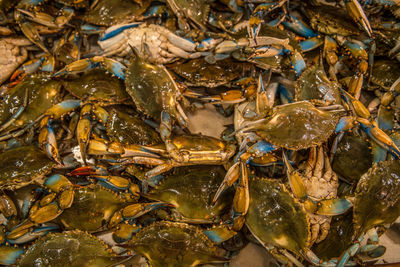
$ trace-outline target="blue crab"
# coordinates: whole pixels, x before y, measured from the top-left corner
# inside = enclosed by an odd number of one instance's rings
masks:
[[[99,39],[99,45],[103,51],[102,56],[111,56],[113,55],[124,56],[131,52],[131,46],[138,50],[141,54],[146,56],[148,61],[157,64],[164,64],[173,62],[178,58],[183,58],[187,59],[200,57],[201,53],[196,51],[197,44],[191,41],[176,35],[167,29],[161,26],[153,24],[147,25],[143,23],[130,23],[132,24],[117,25],[113,26],[106,30],[102,38]]]
[[[127,258],[123,256],[119,256],[115,253],[102,241],[96,237],[81,231],[76,230],[74,231],[66,231],[61,233],[49,234],[41,238],[27,248],[28,249],[16,248],[12,249],[8,247],[4,247],[0,248],[6,256],[2,256],[8,260],[2,263],[15,264],[19,266],[30,266],[33,264],[41,266],[49,265],[60,266],[66,264],[73,266],[108,266],[112,264],[116,264]]]
[[[380,250],[378,243],[378,239],[377,228],[386,224],[392,224],[400,215],[400,201],[398,193],[400,189],[400,164],[398,160],[387,161],[376,163],[361,177],[356,187],[353,212],[354,232],[353,240],[355,244],[349,247],[341,256],[338,266],[344,266],[349,259],[360,251],[369,252],[373,254],[378,250],[378,255]],[[367,233],[371,242],[366,247],[362,248],[360,244]]]
[[[225,262],[227,259],[217,256],[216,248],[212,242],[198,227],[183,223],[162,221],[155,223],[140,230],[125,246],[137,253],[146,257],[150,264],[155,267],[162,266],[196,266],[200,264]]]

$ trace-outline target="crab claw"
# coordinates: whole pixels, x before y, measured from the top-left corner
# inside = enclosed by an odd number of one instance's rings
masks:
[[[62,163],[58,150],[57,142],[53,128],[50,123],[51,120],[47,120],[47,124],[45,127],[41,129],[39,136],[39,143],[42,148],[46,153],[48,157],[55,161],[59,164],[62,165]]]
[[[4,246],[0,246],[0,264],[3,265],[14,265],[19,257],[24,253],[24,249],[22,248],[10,246],[6,246],[2,245]]]
[[[213,227],[209,229],[205,230],[203,230],[203,232],[209,239],[218,244],[223,242],[229,239],[238,233],[230,228],[232,227],[225,225],[218,225],[220,226]]]
[[[37,30],[33,25],[33,24],[29,22],[25,22],[20,24],[20,28],[24,35],[33,43],[42,49],[45,53],[50,54],[49,50],[48,50],[44,44],[42,39]]]
[[[364,11],[361,6],[357,0],[347,0],[345,1],[347,10],[349,14],[358,25],[371,37],[373,32],[367,17],[364,12]]]
[[[287,16],[289,19],[282,22],[282,25],[286,28],[295,33],[301,36],[306,38],[310,38],[319,36],[319,34],[315,32],[310,28],[307,26],[300,20],[294,16],[292,15]]]
[[[42,236],[46,235],[50,232],[54,232],[59,230],[59,226],[58,226],[54,224],[47,224],[43,225],[34,227],[31,227],[27,229],[22,229],[20,232],[18,227],[14,228],[13,229],[12,231],[7,234],[7,242],[14,245],[24,244],[32,241]]]
[[[370,122],[369,120],[362,118],[357,118],[357,120],[362,128],[368,135],[371,139],[372,139],[379,145],[384,148],[390,153],[397,159],[400,159],[400,150],[396,145],[392,139],[383,131],[379,128],[376,122]]]
[[[170,204],[162,202],[153,202],[151,203],[138,203],[130,205],[114,213],[110,220],[109,225],[111,227],[113,227],[117,225],[121,222],[125,220],[132,220],[138,218],[143,215],[151,211],[165,207],[171,206]]]
[[[79,60],[69,64],[59,71],[54,74],[54,76],[58,76],[67,74],[71,74],[80,73],[100,66],[104,68],[112,74],[123,80],[125,79],[125,73],[126,67],[118,61],[106,57],[100,56],[95,56],[95,57]]]

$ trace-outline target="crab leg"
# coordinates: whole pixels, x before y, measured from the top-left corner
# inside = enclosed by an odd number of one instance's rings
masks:
[[[307,191],[302,178],[298,172],[294,170],[289,161],[287,157],[285,152],[283,150],[283,157],[287,170],[289,184],[291,188],[294,195],[302,201],[304,202],[304,206],[307,211],[311,213],[315,213],[321,215],[325,215],[329,216],[338,215],[343,213],[353,206],[352,202],[348,198],[330,199],[325,199],[317,201],[312,200],[308,196]],[[317,162],[317,173],[321,167]],[[311,162],[315,160],[312,156],[311,158]]]
[[[125,79],[125,73],[126,67],[119,62],[115,60],[101,56],[95,56],[95,57],[79,60],[67,65],[62,69],[54,74],[55,77],[62,75],[80,73],[94,68],[98,66],[101,66],[114,75],[123,80]]]
[[[60,164],[62,164],[58,153],[57,144],[54,131],[52,127],[51,122],[60,118],[66,114],[72,111],[80,106],[81,102],[80,100],[67,100],[55,105],[46,111],[45,116],[41,119],[40,124],[41,129],[39,135],[39,144],[45,151],[50,158],[54,160]]]

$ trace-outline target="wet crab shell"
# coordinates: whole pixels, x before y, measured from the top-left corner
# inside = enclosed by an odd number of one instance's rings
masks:
[[[113,106],[110,113],[107,123],[107,134],[111,140],[121,142],[119,143],[128,144],[151,145],[161,143],[161,139],[156,131],[151,127],[141,120],[135,112],[132,111],[134,110],[124,106]]]
[[[150,192],[146,197],[152,199],[165,202],[174,205],[174,211],[178,213],[176,219],[184,222],[197,223],[214,223],[221,219],[221,216],[229,211],[233,200],[233,190],[227,190],[218,200],[216,204],[212,204],[212,200],[217,190],[225,175],[224,169],[219,166],[200,166],[202,167],[178,168],[174,174],[170,175]]]
[[[378,60],[376,61],[375,61],[373,66],[371,79],[372,83],[373,83],[381,87],[386,90],[389,90],[393,83],[397,80],[400,75],[400,65],[397,61],[389,60]]]
[[[202,29],[206,29],[206,26],[210,10],[210,6],[207,1],[199,0],[166,0],[169,6],[175,14],[179,17],[183,15],[192,21],[194,24]]]
[[[52,168],[57,164],[48,158],[40,149],[33,146],[25,146],[6,151],[0,154],[0,188],[7,189],[16,189],[25,186],[34,182],[39,182],[46,175],[51,172]]]
[[[113,77],[104,70],[100,69],[93,69],[83,74],[81,77],[76,79],[63,81],[63,84],[66,90],[70,92],[74,96],[84,101],[97,103],[101,105],[108,105],[127,102],[129,100],[129,96],[125,90],[123,82],[116,77]]]
[[[329,80],[321,63],[310,67],[304,71],[297,81],[295,91],[295,97],[296,101],[309,100],[315,99],[320,100],[328,101],[336,104],[340,104],[341,98],[339,90],[337,85]]]
[[[142,0],[140,5],[134,1],[114,0],[101,0],[91,9],[89,9],[83,18],[86,22],[96,25],[105,26],[109,26],[125,22],[129,19],[133,20],[134,18],[143,14],[147,9],[152,2],[148,0]]]
[[[161,113],[164,110],[170,111],[176,109],[176,98],[177,94],[176,85],[169,73],[162,65],[154,65],[146,62],[138,56],[136,55],[134,60],[127,70],[126,78],[125,82],[127,91],[132,98],[138,110],[151,117],[159,121]],[[174,115],[174,110],[169,114]]]
[[[268,247],[272,245],[278,247],[288,249],[300,256],[302,250],[308,247],[310,235],[308,218],[306,212],[301,204],[295,200],[287,190],[285,186],[273,180],[267,179],[252,178],[249,183],[250,199],[249,209],[246,218],[246,224],[252,233],[262,245]]]
[[[179,62],[173,64],[168,66],[171,69],[179,76],[183,78],[186,85],[189,86],[195,86],[216,87],[228,84],[234,80],[240,78],[240,74],[242,69],[246,66],[246,63],[236,62],[229,58],[228,59],[220,60],[213,64],[208,63],[203,57],[198,59],[193,59],[185,63]]]
[[[145,256],[148,260],[151,266],[155,267],[166,266],[193,266],[213,262],[223,262],[228,261],[223,258],[216,256],[216,248],[208,237],[198,228],[189,224],[161,221],[153,224],[142,229],[129,243],[132,250],[141,255]]]
[[[104,242],[93,236],[84,232],[77,230],[73,231],[66,231],[61,233],[49,234],[39,239],[27,249],[25,253],[18,259],[17,265],[20,266],[100,266],[109,266],[117,263],[121,260]]]
[[[372,165],[373,158],[371,152],[370,143],[363,138],[364,137],[353,135],[355,134],[346,133],[338,145],[333,159],[332,166],[333,171],[337,173],[347,182],[352,184],[356,184],[360,178]]]
[[[361,177],[356,189],[356,196],[354,204],[354,227],[357,234],[363,233],[375,226],[393,223],[400,215],[400,161],[396,160],[390,161],[390,160],[375,164]]]
[[[71,207],[65,210],[58,218],[58,219],[64,226],[67,230],[77,229],[90,232],[96,232],[104,229],[105,225],[109,222],[113,214],[118,210],[129,204],[126,199],[123,198],[111,190],[106,189],[99,185],[91,185],[82,187],[75,190],[74,201]],[[128,202],[134,202],[138,199],[133,199]]]
[[[310,23],[313,28],[319,32],[330,35],[334,35],[336,34],[344,36],[357,35],[361,34],[360,30],[356,26],[352,19],[344,9],[326,5],[319,5],[317,6],[313,6],[306,9],[307,14],[310,19]]]
[[[328,139],[335,129],[338,119],[338,117],[333,113],[320,110],[310,103],[305,101],[303,102],[297,102],[276,107],[272,115],[271,115],[266,123],[262,123],[254,126],[250,126],[248,131],[255,131],[260,136],[269,142],[279,147],[283,147],[292,150],[296,150],[308,148],[316,145],[320,145]]]
[[[23,81],[13,88],[9,92],[0,103],[0,124],[5,122],[21,107],[24,100],[26,90],[28,90],[28,101],[27,106],[21,115],[8,127],[4,130],[14,130],[33,122],[48,109],[59,102],[61,83],[52,79],[47,75],[32,75],[26,77]]]

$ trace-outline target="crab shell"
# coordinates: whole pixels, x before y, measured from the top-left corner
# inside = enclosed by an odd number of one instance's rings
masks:
[[[346,12],[345,10],[326,5],[318,5],[306,9],[307,14],[310,19],[310,23],[313,28],[319,32],[329,35],[334,35],[336,34],[344,36],[357,35],[361,34],[360,30],[356,26],[351,18]]]
[[[246,224],[251,232],[262,245],[266,247],[274,246],[290,250],[300,256],[303,249],[308,248],[310,239],[310,234],[308,217],[305,210],[302,205],[293,198],[284,185],[273,180],[267,179],[252,178],[249,183],[250,197],[249,209],[246,218]]]
[[[110,248],[97,238],[82,231],[76,230],[74,231],[66,231],[61,233],[49,234],[39,239],[27,249],[25,253],[18,259],[17,265],[20,266],[98,266],[108,266],[119,263],[121,260]]]
[[[397,61],[389,60],[377,60],[376,62],[375,60],[372,70],[372,74],[371,79],[372,83],[373,83],[381,87],[386,90],[389,90],[393,83],[397,80],[400,75],[400,65]]]
[[[96,232],[104,229],[105,225],[109,222],[113,214],[118,210],[129,204],[126,199],[112,191],[105,188],[99,185],[90,185],[88,186],[81,187],[75,190],[74,201],[71,207],[65,210],[58,218],[67,230],[78,229],[83,231]],[[134,202],[138,199],[133,199],[128,202]]]
[[[125,106],[112,106],[109,117],[107,121],[107,134],[111,140],[121,142],[119,143],[126,144],[152,145],[154,144],[161,143],[161,139],[158,133],[151,127],[141,120],[135,112],[131,109]]]
[[[233,200],[233,190],[228,190],[217,200],[216,204],[212,204],[212,200],[217,190],[225,175],[224,169],[219,166],[200,166],[202,167],[179,168],[176,173],[170,175],[150,192],[149,194],[145,195],[148,198],[169,203],[175,206],[173,211],[177,212],[177,219],[183,222],[198,223],[213,223],[218,221],[222,215],[229,211]]]
[[[227,261],[226,259],[216,256],[216,248],[209,238],[202,232],[200,228],[184,223],[161,221],[153,224],[144,228],[137,233],[129,243],[130,248],[137,253],[146,257],[152,267],[170,266],[194,266],[207,263],[216,262],[223,262]]]
[[[80,78],[64,81],[63,84],[66,89],[74,96],[84,101],[90,102],[94,102],[104,106],[113,104],[124,103],[129,100],[129,96],[125,90],[123,82],[116,77],[113,77],[104,70],[100,69],[93,69],[83,74]]]
[[[133,19],[138,16],[142,15],[147,9],[152,1],[146,0],[142,0],[140,5],[134,1],[114,0],[100,0],[95,6],[94,8],[88,10],[83,19],[87,22],[96,25],[105,26],[109,26],[125,22],[128,18]]]
[[[317,99],[320,100],[331,101],[336,104],[340,104],[341,98],[339,90],[337,85],[329,80],[321,63],[310,67],[304,71],[297,81],[296,85],[295,96],[296,101]]]
[[[0,154],[0,188],[14,190],[12,189],[17,189],[32,183],[35,182],[41,183],[41,179],[46,175],[51,172],[56,163],[48,158],[39,148],[32,146],[24,146],[14,149],[8,150]]]
[[[316,145],[320,145],[328,139],[335,129],[339,117],[330,112],[320,110],[310,103],[303,101],[279,106],[276,107],[266,123],[265,122],[250,126],[248,131],[255,131],[258,136],[279,147],[283,147],[292,150],[296,150],[308,148]]]
[[[48,109],[59,102],[61,83],[52,79],[47,75],[39,75],[35,74],[27,77],[9,92],[0,103],[0,125],[7,121],[23,104],[26,90],[28,90],[28,102],[27,106],[20,116],[8,127],[3,130],[7,131],[14,130],[33,122],[43,114]]]
[[[206,25],[210,9],[210,6],[207,1],[199,0],[167,0],[168,5],[172,10],[179,18],[182,14],[193,22],[197,26],[202,29],[206,29]]]
[[[138,56],[136,55],[134,60],[127,70],[126,78],[125,82],[127,91],[132,98],[138,110],[151,117],[157,120],[160,120],[161,111],[166,110],[173,118],[176,111],[176,98],[177,94],[176,85],[168,71],[162,65],[154,65],[146,62]]]
[[[362,175],[372,166],[372,156],[369,142],[363,138],[350,133],[346,133],[338,145],[333,160],[332,167],[333,171],[337,173],[344,179],[349,183],[356,184],[359,180]]]
[[[386,224],[392,224],[400,215],[400,161],[396,160],[388,160],[374,165],[361,177],[356,189],[356,196],[354,206],[354,227],[357,234],[362,234],[373,227]]]

